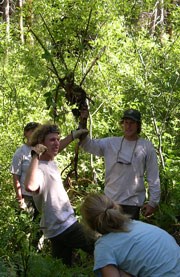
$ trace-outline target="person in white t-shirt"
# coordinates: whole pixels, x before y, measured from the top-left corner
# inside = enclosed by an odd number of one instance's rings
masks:
[[[56,155],[75,139],[79,138],[82,134],[87,133],[87,130],[80,129],[82,130],[73,131],[68,136],[63,139],[60,139],[60,133],[57,125],[45,124],[39,127],[33,134],[31,138],[32,154],[32,159],[25,180],[25,186],[27,190],[33,193],[33,198],[36,206],[41,215],[40,227],[45,237],[51,241],[52,249],[52,254],[54,258],[62,259],[63,263],[69,266],[72,264],[72,254],[75,249],[81,249],[88,253],[92,254],[94,249],[94,239],[86,233],[82,225],[78,222],[66,191],[64,188],[61,178],[60,172],[54,159]]]
[[[105,195],[103,194],[90,194],[85,199],[81,207],[81,213],[84,221],[90,229],[98,233],[99,237],[95,243],[94,260],[94,271],[97,277],[123,277],[127,276],[142,277],[176,277],[180,276],[180,248],[174,238],[164,230],[156,226],[137,220],[133,220],[129,218],[130,216],[123,213],[121,207]]]
[[[127,109],[124,113],[120,121],[124,135],[121,137],[110,137],[99,139],[92,139],[88,136],[82,137],[80,144],[84,151],[95,155],[104,157],[105,165],[105,186],[104,190],[105,194],[118,204],[120,204],[125,212],[131,215],[132,219],[139,219],[141,207],[144,216],[149,216],[153,214],[160,201],[160,183],[158,165],[156,152],[151,142],[140,137],[141,127],[141,115],[139,111],[134,109]],[[84,121],[88,116],[88,109],[81,110],[81,120]],[[148,185],[149,198],[147,203],[145,203],[146,198],[145,175]]]

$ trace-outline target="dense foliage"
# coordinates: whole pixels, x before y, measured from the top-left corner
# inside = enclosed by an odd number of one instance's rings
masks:
[[[174,234],[179,229],[180,203],[180,180],[179,172],[180,152],[179,112],[180,84],[180,38],[179,34],[180,18],[180,12],[179,1],[153,1],[77,0],[47,1],[43,0],[35,1],[10,1],[10,7],[7,14],[7,1],[3,0],[0,4],[1,19],[0,30],[0,74],[1,78],[0,91],[0,123],[1,127],[0,178],[1,205],[0,224],[0,276],[92,276],[92,267],[93,261],[88,262],[83,253],[78,253],[75,259],[77,266],[72,271],[50,258],[48,242],[44,247],[41,254],[37,254],[31,245],[34,229],[38,226],[33,226],[31,220],[26,214],[17,212],[17,206],[9,169],[13,153],[23,140],[22,134],[23,126],[30,121],[44,122],[50,120],[60,125],[63,137],[78,125],[78,120],[71,111],[78,107],[72,100],[70,85],[80,86],[87,94],[90,111],[90,119],[88,123],[92,137],[101,137],[118,135],[122,132],[119,127],[119,120],[124,109],[131,107],[139,109],[143,116],[143,126],[142,135],[152,141],[157,151],[159,162],[162,191],[162,198],[159,210],[151,220],[155,224]],[[91,191],[99,191],[103,190],[104,174],[104,166],[102,160],[79,151],[78,166],[78,178],[76,178],[74,164],[74,157],[77,146],[75,141],[57,158],[68,193],[79,217],[79,206],[84,196]]]

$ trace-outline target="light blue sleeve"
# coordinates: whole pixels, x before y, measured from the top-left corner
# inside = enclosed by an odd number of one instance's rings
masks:
[[[93,269],[96,275],[96,276],[100,277],[101,276],[100,269],[108,265],[113,265],[118,266],[113,252],[113,249],[108,246],[105,244],[101,242],[97,242],[95,246],[94,259],[94,267]]]

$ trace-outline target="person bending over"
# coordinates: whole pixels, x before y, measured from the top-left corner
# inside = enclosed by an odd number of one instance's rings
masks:
[[[129,276],[142,277],[176,277],[180,276],[180,248],[173,237],[165,231],[155,226],[139,221],[130,219],[129,216],[123,213],[121,207],[106,196],[102,194],[90,194],[85,199],[81,207],[81,212],[83,219],[90,228],[101,235],[97,240],[95,244],[94,259],[94,270],[97,276],[106,277],[117,277],[131,275]]]

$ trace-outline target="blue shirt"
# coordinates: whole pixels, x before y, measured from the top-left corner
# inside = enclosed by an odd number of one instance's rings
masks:
[[[114,265],[120,269],[134,276],[143,277],[180,277],[180,248],[173,237],[163,230],[158,227],[139,221],[132,220],[129,226],[129,232],[110,233],[99,238],[96,243],[95,248],[95,258],[94,271],[96,272],[107,265]],[[98,276],[101,276],[100,272]]]

